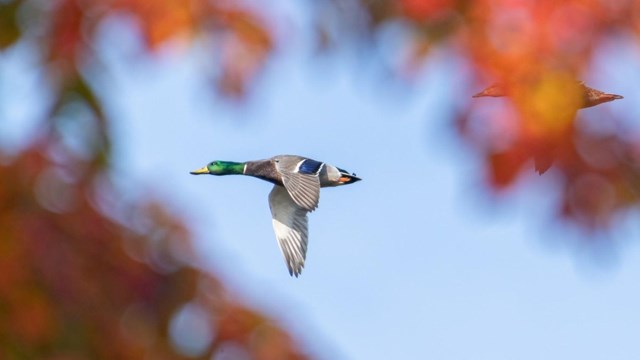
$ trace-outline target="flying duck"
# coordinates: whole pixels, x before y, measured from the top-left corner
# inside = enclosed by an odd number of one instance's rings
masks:
[[[302,271],[306,257],[308,238],[308,224],[307,213],[315,210],[318,206],[321,187],[332,187],[350,184],[362,180],[357,176],[337,167],[305,157],[294,155],[280,155],[267,159],[243,162],[221,161],[213,161],[205,166],[189,173],[196,175],[204,174],[217,175],[243,175],[252,176],[273,183],[274,187],[269,195],[269,203],[272,216],[272,221],[275,234],[289,271],[290,275],[298,277]]]

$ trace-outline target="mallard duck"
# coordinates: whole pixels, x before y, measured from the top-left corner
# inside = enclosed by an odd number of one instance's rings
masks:
[[[583,81],[576,81],[582,92],[582,100],[578,108],[568,115],[573,119],[578,109],[588,108],[604,103],[619,99],[624,99],[621,95],[605,93],[599,90],[591,88],[585,85]],[[534,165],[535,171],[542,175],[550,168],[554,160],[554,156],[549,154],[549,148],[553,150],[555,146],[552,140],[539,144],[539,147],[546,150],[541,153],[533,155],[534,161]],[[495,83],[472,96],[473,98],[484,97],[502,97],[510,95],[509,86],[501,83]]]
[[[307,213],[315,210],[318,206],[321,187],[332,187],[350,184],[362,180],[358,177],[344,170],[326,163],[295,155],[279,155],[268,159],[243,162],[219,161],[212,161],[207,165],[190,173],[194,175],[208,174],[213,175],[246,175],[255,177],[275,184],[269,195],[269,201],[274,231],[289,271],[290,275],[298,277],[302,270],[306,257],[308,238],[308,224]]]

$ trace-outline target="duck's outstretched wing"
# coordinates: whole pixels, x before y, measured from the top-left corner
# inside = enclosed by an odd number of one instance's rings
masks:
[[[275,185],[269,195],[269,203],[272,215],[272,221],[275,234],[280,248],[284,257],[290,274],[298,277],[302,270],[306,256],[308,240],[308,227],[307,210],[300,207],[294,201],[287,190],[283,186]]]
[[[295,156],[277,158],[275,164],[277,170],[281,175],[284,186],[295,203],[300,207],[308,211],[313,211],[318,207],[320,192],[320,182],[319,175],[320,171],[324,165],[324,163],[313,160]]]

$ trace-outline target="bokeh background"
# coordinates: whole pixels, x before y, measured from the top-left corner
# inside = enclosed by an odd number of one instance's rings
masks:
[[[463,359],[636,359],[638,355],[640,262],[638,208],[640,185],[639,109],[640,95],[640,4],[634,1],[390,0],[255,1],[171,0],[0,0],[0,355],[8,359]],[[356,172],[364,180],[347,187],[323,189],[319,209],[310,215],[310,246],[302,277],[290,278],[273,234],[267,198],[271,185],[248,177],[193,177],[187,173],[215,159],[242,161],[289,153],[303,155]],[[578,111],[576,118],[556,115],[575,110],[575,78],[599,90],[623,95],[625,99]],[[519,96],[475,99],[470,96],[494,82],[509,83]],[[553,156],[555,165],[541,177],[533,171],[533,155]]]

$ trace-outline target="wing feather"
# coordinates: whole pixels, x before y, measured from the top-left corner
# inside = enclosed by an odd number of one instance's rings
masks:
[[[290,274],[298,277],[301,272],[305,262],[308,240],[308,229],[307,210],[298,206],[284,187],[276,185],[272,190],[269,196],[269,203],[272,215],[273,228],[280,248],[288,268]]]
[[[305,158],[293,157],[283,157],[276,162],[276,168],[281,175],[283,184],[293,200],[298,206],[308,211],[313,211],[318,207],[320,194],[320,180],[318,174],[307,174],[299,172],[299,165]]]

